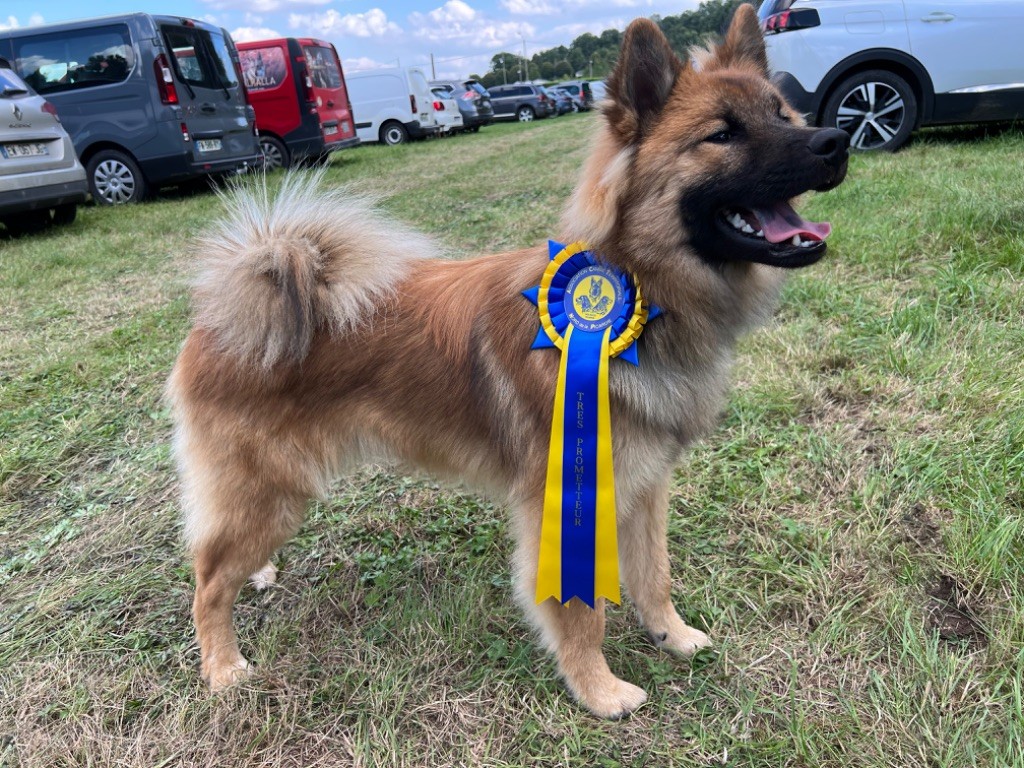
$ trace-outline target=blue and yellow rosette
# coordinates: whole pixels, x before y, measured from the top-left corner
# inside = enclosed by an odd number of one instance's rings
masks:
[[[658,314],[657,308],[645,305],[638,283],[630,276],[600,262],[581,241],[566,246],[552,241],[549,246],[550,261],[538,286],[522,293],[538,307],[541,328],[531,348],[558,348],[562,352],[557,380],[548,457],[536,597],[538,604],[551,597],[566,605],[574,596],[593,608],[598,597],[620,603],[614,479],[608,373],[610,358],[617,357],[638,366],[636,341],[648,320]]]

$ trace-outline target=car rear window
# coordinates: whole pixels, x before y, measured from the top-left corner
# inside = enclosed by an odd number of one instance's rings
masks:
[[[86,29],[14,38],[15,69],[34,90],[42,95],[120,82],[126,79],[134,66],[135,58],[127,25],[108,25]]]
[[[218,89],[238,85],[233,66],[223,35],[196,28],[164,25],[162,29],[167,44],[173,53],[179,77],[186,83],[192,86]]]
[[[241,50],[239,54],[244,84],[247,90],[254,91],[270,90],[279,86],[286,79],[287,69],[284,50],[276,45],[264,48]]]
[[[336,89],[342,87],[342,76],[333,50],[327,47],[310,45],[302,47],[307,63],[312,81],[315,87],[322,88]]]

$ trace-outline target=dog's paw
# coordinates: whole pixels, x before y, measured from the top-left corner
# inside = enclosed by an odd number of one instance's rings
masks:
[[[600,684],[588,686],[586,691],[574,691],[577,700],[595,716],[611,720],[617,720],[627,717],[648,699],[647,693],[641,688],[608,674],[607,679],[602,679]]]
[[[204,663],[202,675],[212,692],[218,692],[244,681],[252,676],[255,670],[240,654],[233,660],[223,663]]]
[[[711,645],[711,640],[707,634],[689,626],[678,617],[674,617],[669,626],[659,630],[649,629],[648,631],[653,641],[657,647],[678,655],[686,657],[691,656],[698,651]]]
[[[258,592],[266,589],[276,583],[277,575],[277,568],[269,560],[263,567],[249,576],[249,581]]]

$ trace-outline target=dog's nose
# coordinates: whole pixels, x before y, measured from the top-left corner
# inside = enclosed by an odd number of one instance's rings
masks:
[[[811,136],[808,143],[808,147],[810,151],[832,165],[837,165],[847,158],[850,136],[843,130],[831,128],[823,128],[815,131]]]

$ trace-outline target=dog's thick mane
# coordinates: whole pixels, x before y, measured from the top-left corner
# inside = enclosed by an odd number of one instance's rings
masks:
[[[221,351],[266,368],[283,361],[301,361],[317,328],[325,328],[340,334],[368,320],[405,275],[412,262],[439,255],[439,248],[426,236],[379,212],[372,197],[360,196],[344,188],[326,188],[322,172],[288,174],[273,196],[263,175],[236,185],[231,192],[219,194],[226,210],[212,229],[199,239],[193,251],[196,258],[192,297],[195,325],[211,331]]]

